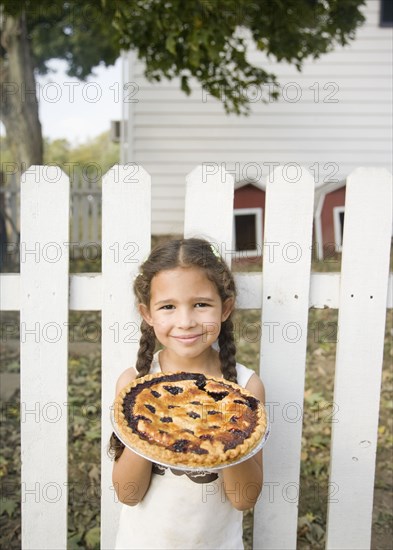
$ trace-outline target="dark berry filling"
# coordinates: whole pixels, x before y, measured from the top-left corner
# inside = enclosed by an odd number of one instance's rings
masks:
[[[193,447],[191,450],[193,453],[201,455],[202,454],[208,454],[208,451],[202,448],[198,447]]]
[[[226,397],[229,393],[230,392],[224,391],[222,392],[207,392],[209,396],[213,398],[215,402],[220,401]]]
[[[247,396],[248,405],[253,411],[257,409],[258,407],[259,401],[255,398],[251,396]]]
[[[176,452],[186,452],[191,442],[188,440],[184,439],[180,439],[180,440],[175,441],[171,448]]]
[[[174,395],[178,395],[178,394],[183,392],[183,388],[176,386],[163,386],[165,390],[169,392],[170,394]]]

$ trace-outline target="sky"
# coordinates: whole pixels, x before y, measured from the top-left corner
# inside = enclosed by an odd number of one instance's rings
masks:
[[[39,112],[43,136],[51,140],[65,138],[74,146],[83,143],[110,129],[110,120],[119,120],[121,116],[120,90],[122,85],[121,80],[121,62],[120,57],[114,66],[109,67],[99,66],[94,69],[95,75],[88,78],[86,82],[68,76],[65,70],[67,65],[65,61],[59,60],[51,60],[49,67],[55,71],[37,78],[37,95],[39,99]],[[5,134],[4,127],[1,127],[1,135]]]

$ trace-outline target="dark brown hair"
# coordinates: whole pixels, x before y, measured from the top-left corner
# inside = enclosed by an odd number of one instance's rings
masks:
[[[151,286],[153,278],[160,272],[178,267],[197,267],[204,270],[209,280],[214,284],[223,303],[229,298],[235,301],[236,295],[236,290],[233,276],[229,268],[218,252],[216,246],[203,239],[189,238],[168,241],[160,244],[152,250],[147,260],[141,265],[139,274],[134,281],[134,292],[138,303],[149,307]],[[226,379],[237,383],[236,364],[236,349],[233,330],[233,323],[230,315],[222,324],[218,339],[219,347],[219,356],[222,374]],[[136,369],[139,377],[146,375],[150,370],[157,342],[153,328],[143,320],[141,326],[141,335],[136,364]],[[111,450],[117,460],[124,447],[113,433],[111,440]]]

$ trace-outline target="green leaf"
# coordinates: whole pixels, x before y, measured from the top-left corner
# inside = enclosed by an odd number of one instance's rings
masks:
[[[4,514],[8,514],[8,517],[12,517],[12,516],[15,511],[17,507],[17,503],[13,500],[9,499],[2,499],[0,502],[0,516]]]
[[[99,440],[100,440],[101,437],[100,428],[99,426],[97,427],[93,427],[89,430],[86,433],[86,439],[90,441]]]
[[[166,49],[171,53],[174,55],[176,55],[176,37],[174,34],[170,34],[167,38],[165,44]]]
[[[68,537],[67,545],[67,549],[70,550],[77,550],[81,548],[82,547],[78,544],[82,541],[82,537],[81,533],[76,533]]]
[[[192,49],[190,50],[189,59],[190,65],[193,67],[198,67],[200,64],[200,56],[199,49]]]
[[[88,531],[87,532],[85,536],[85,542],[88,549],[90,549],[99,548],[100,540],[100,528],[98,527],[94,527]]]
[[[188,96],[191,92],[191,89],[188,83],[188,77],[186,76],[182,76],[181,79],[181,88]]]

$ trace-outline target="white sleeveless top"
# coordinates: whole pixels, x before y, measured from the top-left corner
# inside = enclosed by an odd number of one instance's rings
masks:
[[[242,525],[243,513],[235,509],[226,496],[223,486],[221,469],[214,472],[191,474],[180,470],[154,465],[149,488],[142,501],[134,507],[122,505],[116,542],[114,550],[152,550],[159,549],[166,550],[179,549],[184,550],[207,549],[243,550]],[[236,364],[238,384],[245,387],[254,372],[241,364]],[[151,373],[160,372],[157,352],[152,363]]]

